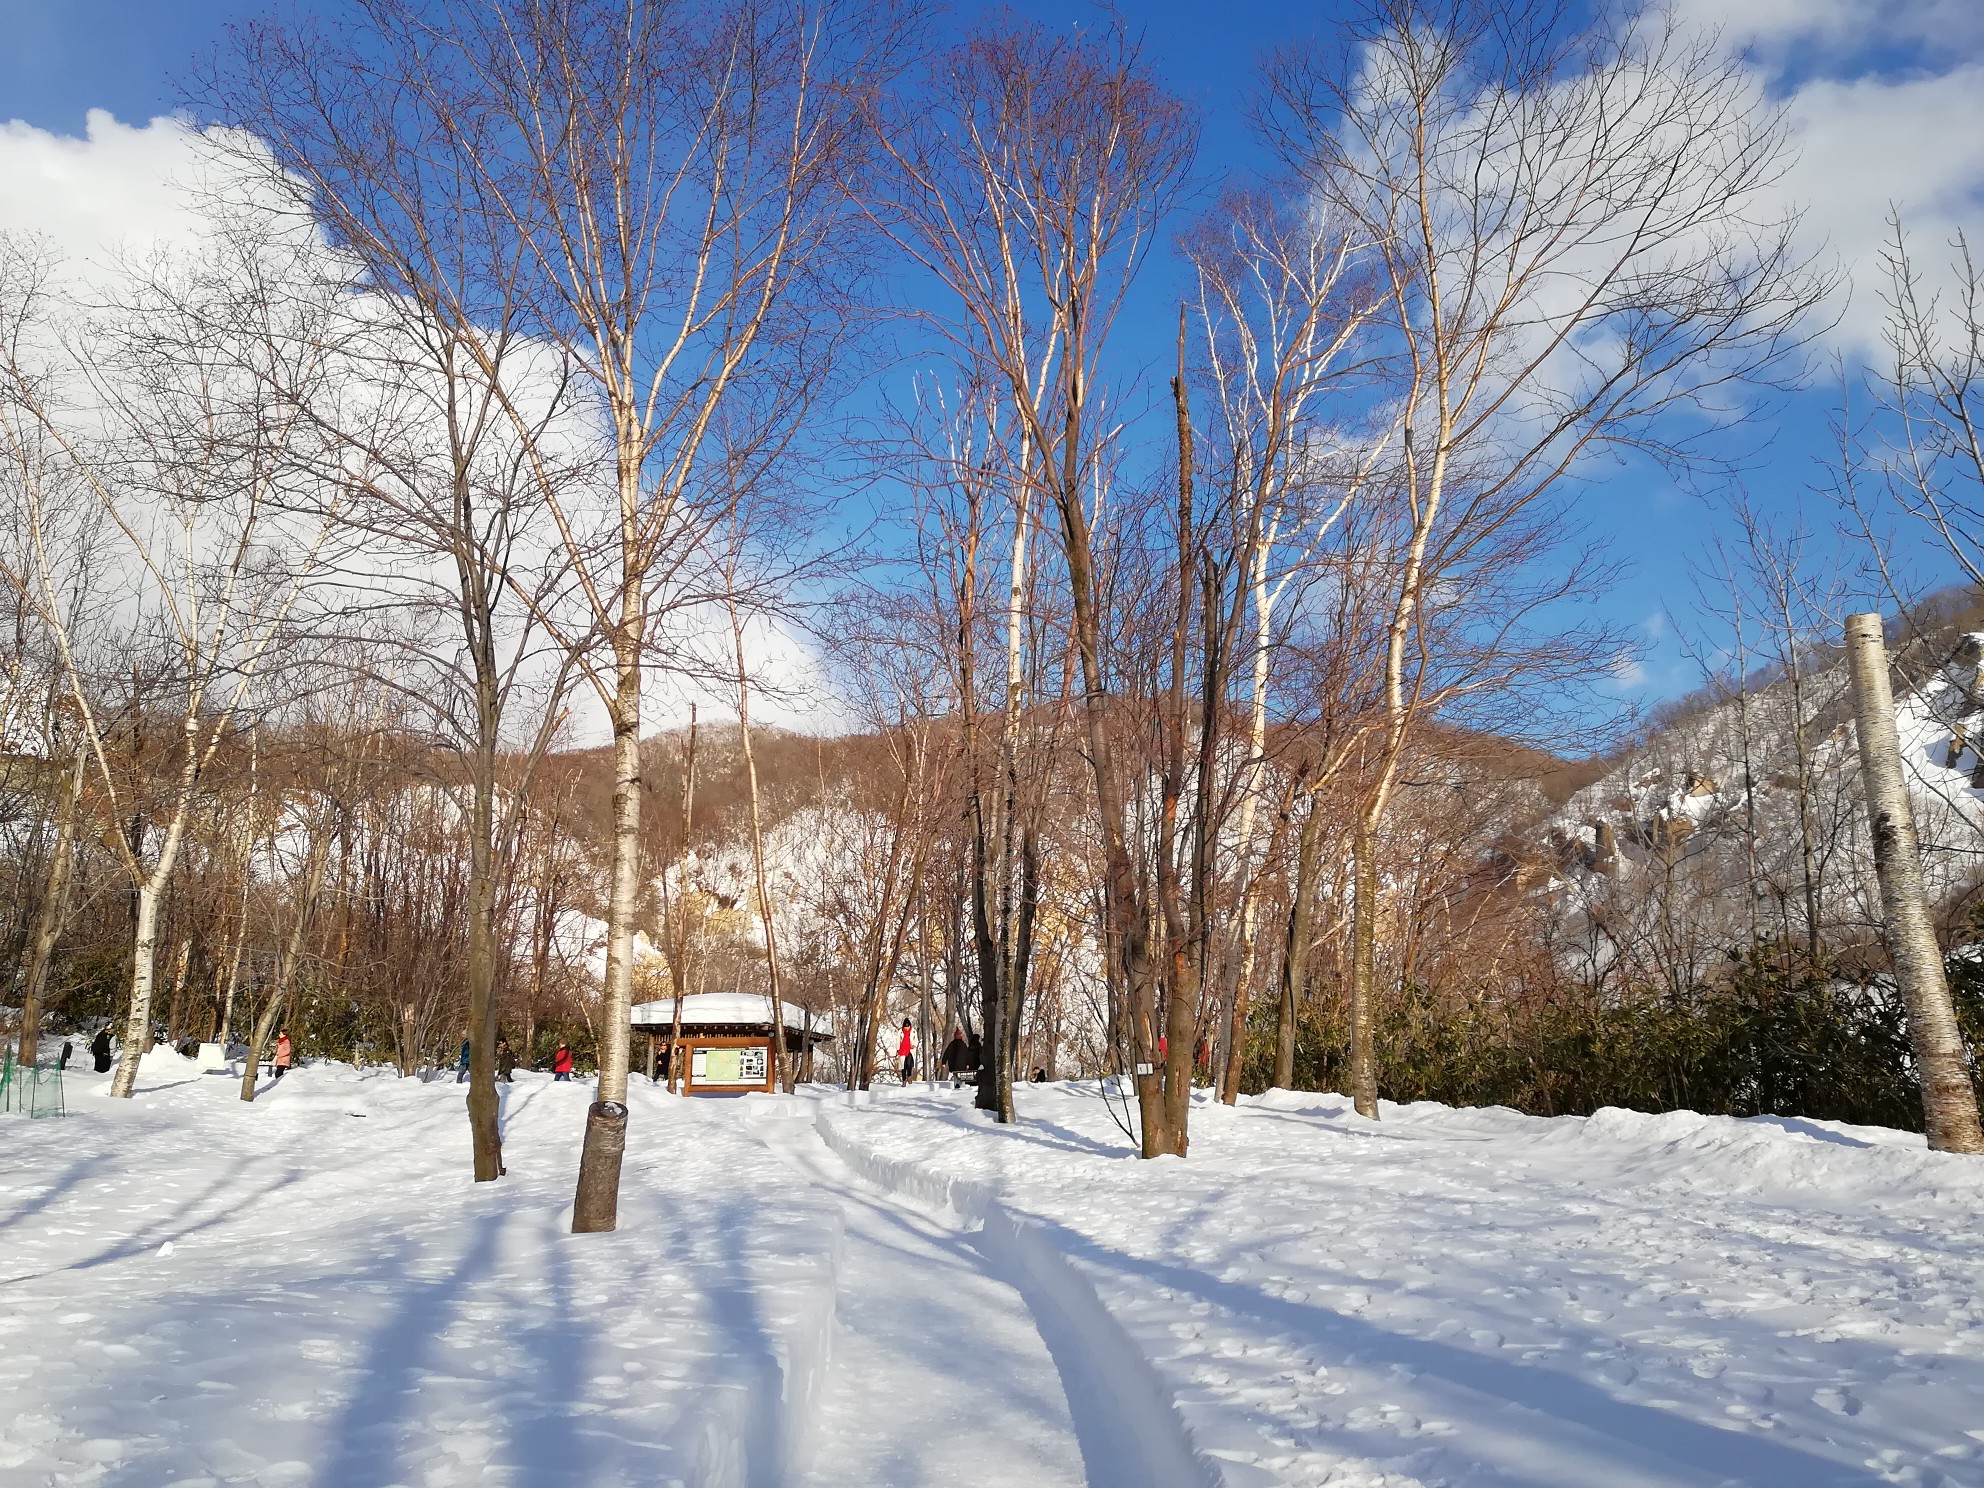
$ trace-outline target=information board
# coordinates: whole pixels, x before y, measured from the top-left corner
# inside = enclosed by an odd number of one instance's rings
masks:
[[[760,1045],[739,1047],[694,1048],[691,1063],[691,1082],[695,1085],[721,1086],[726,1085],[763,1086],[767,1080],[768,1047]]]

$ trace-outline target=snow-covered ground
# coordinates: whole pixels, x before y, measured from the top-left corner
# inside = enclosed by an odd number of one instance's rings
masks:
[[[637,1081],[618,1234],[567,1235],[574,1153],[590,1088],[523,1074],[506,1095],[508,1180],[470,1185],[460,1087],[326,1065],[296,1072],[251,1107],[176,1055],[153,1053],[132,1103],[101,1098],[98,1076],[72,1076],[69,1120],[0,1122],[0,1484],[683,1485],[705,1488],[889,1488],[969,1482],[976,1488],[1260,1488],[1269,1485],[1639,1488],[1644,1485],[1984,1484],[1984,1162],[1930,1155],[1904,1134],[1826,1125],[1604,1113],[1587,1121],[1415,1105],[1365,1123],[1334,1097],[1284,1094],[1195,1111],[1191,1159],[1135,1162],[1092,1085],[1023,1088],[1019,1127],[988,1126],[949,1089],[684,1102]]]

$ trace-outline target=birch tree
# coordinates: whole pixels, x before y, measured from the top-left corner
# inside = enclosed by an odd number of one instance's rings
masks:
[[[1244,678],[1245,753],[1239,785],[1233,924],[1221,976],[1219,1094],[1227,1104],[1237,1100],[1259,913],[1257,821],[1265,791],[1272,664],[1277,648],[1277,612],[1285,597],[1305,595],[1322,552],[1384,453],[1385,439],[1350,438],[1330,424],[1358,389],[1366,327],[1380,303],[1360,263],[1368,245],[1301,202],[1299,192],[1231,192],[1184,245],[1197,282],[1196,314],[1210,399],[1205,461],[1215,489],[1226,562],[1236,571],[1223,646]]]
[[[1543,512],[1554,514],[1600,455],[1701,464],[1717,431],[1740,418],[1747,391],[1782,379],[1826,283],[1795,244],[1796,213],[1772,205],[1791,156],[1781,111],[1759,95],[1742,61],[1660,11],[1635,7],[1584,24],[1560,7],[1509,9],[1485,0],[1368,0],[1346,26],[1340,49],[1289,48],[1270,63],[1263,122],[1283,161],[1341,221],[1356,224],[1375,246],[1384,304],[1379,326],[1395,368],[1391,396],[1403,437],[1388,485],[1396,513],[1385,548],[1392,596],[1385,645],[1384,729],[1373,750],[1356,844],[1352,1092],[1360,1113],[1378,1112],[1371,1034],[1380,830],[1415,721],[1508,673],[1489,657],[1524,646],[1541,659],[1532,620],[1545,594],[1511,595],[1511,548],[1548,553]],[[1435,637],[1443,627],[1475,663],[1458,669]]]
[[[1187,975],[1194,963],[1152,943],[1153,904],[1139,883],[1107,646],[1109,628],[1095,526],[1109,439],[1103,353],[1127,293],[1190,166],[1197,132],[1185,108],[1158,85],[1119,26],[1063,37],[1023,23],[982,28],[932,61],[924,96],[879,122],[888,163],[879,214],[898,244],[939,284],[947,304],[939,330],[972,380],[997,387],[1019,448],[1017,478],[1057,528],[1079,668],[1086,747],[1103,842],[1105,937],[1121,960],[1130,1001],[1144,1155],[1183,1153],[1198,985],[1172,985],[1160,1009],[1160,978]]]
[[[107,310],[63,317],[49,298],[32,332],[12,340],[0,368],[0,435],[19,479],[33,592],[101,792],[102,842],[122,868],[133,895],[133,947],[123,1040],[110,1094],[129,1098],[150,1035],[159,914],[200,798],[201,776],[230,732],[300,590],[313,574],[323,534],[286,532],[275,520],[279,491],[292,474],[293,420],[243,376],[242,317],[250,315],[240,257],[218,245],[209,253],[158,265]],[[171,738],[155,779],[142,786],[113,763],[114,689],[67,623],[54,540],[70,501],[93,507],[104,520],[120,617],[147,646],[155,671],[145,679],[141,660],[126,706],[170,726]],[[47,286],[15,277],[0,287],[0,296],[46,296]],[[12,323],[37,314],[32,303],[0,312]]]
[[[612,732],[615,770],[598,1099],[588,1117],[574,1230],[614,1229],[629,1057],[634,931],[640,900],[641,700],[665,613],[708,600],[697,562],[714,513],[704,504],[705,444],[715,430],[749,469],[778,458],[784,435],[815,394],[828,350],[848,325],[834,299],[849,248],[843,187],[860,141],[858,105],[891,65],[902,31],[886,0],[724,0],[708,5],[519,0],[362,0],[353,27],[331,47],[304,33],[252,32],[237,74],[280,80],[257,94],[259,114],[285,118],[293,99],[283,86],[360,58],[393,147],[442,156],[449,168],[413,172],[406,197],[381,200],[370,215],[414,262],[465,221],[480,239],[510,243],[528,291],[529,329],[566,356],[594,406],[610,450],[603,481],[574,489],[534,462],[546,520],[573,565],[578,618],[549,621],[598,698]],[[309,129],[271,137],[284,168],[312,156]],[[528,411],[507,408],[527,455]]]

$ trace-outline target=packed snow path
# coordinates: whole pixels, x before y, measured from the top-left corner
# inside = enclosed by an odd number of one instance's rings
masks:
[[[675,1485],[679,1488],[904,1488],[953,1482],[1033,1488],[1810,1488],[1883,1483],[1984,1488],[1984,1163],[1925,1153],[1919,1138],[1868,1129],[1607,1112],[1587,1121],[1415,1106],[1364,1123],[1337,1098],[1276,1093],[1233,1109],[1195,1108],[1190,1161],[1134,1162],[1093,1086],[1026,1088],[1018,1127],[991,1127],[947,1089],[686,1103],[637,1082],[619,1233],[569,1236],[571,1163],[590,1087],[525,1076],[505,1093],[510,1179],[470,1185],[460,1088],[322,1066],[294,1074],[252,1106],[167,1053],[152,1055],[132,1103],[102,1099],[90,1074],[72,1080],[69,1121],[0,1120],[0,1488],[22,1485]]]
[[[773,1117],[752,1122],[809,1188],[838,1202],[842,1217],[831,1355],[798,1481],[808,1488],[906,1488],[930,1482],[971,1481],[1025,1488],[1080,1488],[1084,1480],[1075,1429],[1052,1361],[1020,1295],[991,1275],[964,1231],[916,1213],[888,1194],[860,1180],[824,1146],[807,1121]]]

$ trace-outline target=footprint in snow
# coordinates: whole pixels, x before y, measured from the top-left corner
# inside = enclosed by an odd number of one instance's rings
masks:
[[[1815,1391],[1812,1398],[1815,1404],[1832,1413],[1848,1417],[1859,1414],[1862,1405],[1850,1391],[1839,1387],[1824,1387]]]

